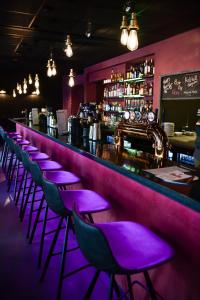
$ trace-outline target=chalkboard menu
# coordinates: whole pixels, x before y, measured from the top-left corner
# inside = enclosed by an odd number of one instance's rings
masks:
[[[200,71],[195,71],[197,72],[192,72],[176,74],[164,76],[161,79],[161,99],[164,100],[193,99],[200,99]]]

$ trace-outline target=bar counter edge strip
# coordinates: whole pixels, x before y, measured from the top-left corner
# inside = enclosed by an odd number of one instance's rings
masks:
[[[116,165],[111,162],[101,159],[87,152],[69,144],[63,142],[58,139],[48,135],[25,124],[17,121],[14,119],[8,119],[11,121],[15,123],[25,127],[39,134],[72,150],[88,158],[93,160],[98,163],[115,171],[125,176],[138,182],[143,185],[148,187],[170,198],[171,199],[176,201],[196,211],[200,212],[200,203],[193,199],[168,188],[157,183],[155,183],[142,176],[132,173],[123,168]]]

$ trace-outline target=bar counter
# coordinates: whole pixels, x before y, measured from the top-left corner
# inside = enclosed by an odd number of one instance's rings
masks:
[[[199,253],[200,249],[200,236],[199,232],[200,224],[200,202],[166,187],[150,179],[146,178],[145,174],[141,174],[139,169],[135,168],[134,172],[127,170],[121,160],[111,155],[113,151],[102,151],[101,147],[95,145],[93,154],[86,151],[88,146],[85,144],[85,151],[66,142],[66,137],[58,139],[48,135],[38,130],[37,127],[28,126],[12,119],[16,124],[16,129],[24,138],[29,140],[31,144],[38,147],[42,152],[46,152],[52,159],[57,161],[63,165],[66,169],[73,172],[81,178],[84,187],[92,189],[106,197],[111,202],[112,210],[108,213],[100,214],[94,221],[130,220],[141,223],[150,228],[168,241],[175,249],[176,255],[173,261],[150,272],[156,289],[166,299],[179,299],[183,300],[190,299],[199,299],[200,289],[199,291],[200,261]],[[144,292],[138,289],[135,296],[141,299]],[[111,146],[107,145],[106,148],[113,150]],[[141,281],[141,277],[137,274],[138,277]],[[88,147],[92,149],[93,145]]]

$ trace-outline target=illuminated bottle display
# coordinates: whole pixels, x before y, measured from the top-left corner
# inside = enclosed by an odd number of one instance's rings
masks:
[[[154,61],[153,57],[149,57],[137,62],[127,64],[126,70],[124,74],[118,72],[113,69],[111,71],[110,78],[104,80],[103,99],[103,105],[104,119],[108,120],[112,119],[112,123],[118,122],[122,117],[123,114],[126,110],[131,111],[138,111],[144,114],[152,110],[153,104],[153,77],[155,72]]]

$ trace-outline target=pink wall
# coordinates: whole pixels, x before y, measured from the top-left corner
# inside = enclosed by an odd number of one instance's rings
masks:
[[[156,290],[162,295],[165,300],[186,300],[190,299],[195,300],[199,300],[200,292],[199,286],[200,270],[200,214],[168,197],[159,193],[140,183],[135,181],[72,150],[24,126],[17,124],[17,131],[22,134],[24,138],[30,140],[32,144],[38,146],[40,150],[47,153],[55,160],[61,163],[66,169],[71,171],[81,177],[84,186],[98,192],[103,195],[110,201],[112,208],[107,214],[100,214],[94,221],[132,220],[143,224],[150,228],[170,243],[174,247],[176,254],[172,261],[151,271],[150,272]],[[136,299],[141,300],[147,299],[142,288],[136,288]],[[142,279],[140,275],[135,278]]]
[[[81,103],[84,99],[84,77],[83,75],[79,75],[75,77],[75,86],[71,88],[68,85],[68,77],[64,77],[63,80],[63,109],[67,109],[67,112],[68,116],[77,114],[78,109],[80,101]]]
[[[90,89],[88,90],[88,84],[95,81],[102,80],[109,76],[112,68],[116,69],[120,72],[125,69],[125,63],[132,61],[136,61],[140,58],[151,55],[155,55],[155,64],[154,93],[154,108],[159,108],[160,96],[160,77],[161,75],[200,69],[200,28],[196,28],[196,29],[177,35],[162,41],[137,50],[105,61],[92,66],[85,69],[84,74],[85,80],[84,89],[88,91],[85,94],[89,98]],[[94,86],[93,87],[92,95],[95,95]]]

